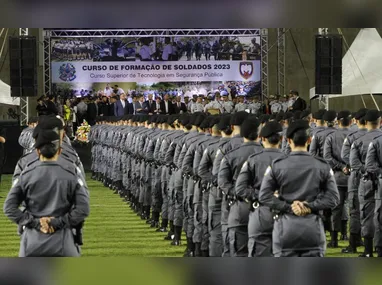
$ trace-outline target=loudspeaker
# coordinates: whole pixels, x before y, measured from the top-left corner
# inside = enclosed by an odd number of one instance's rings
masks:
[[[325,94],[342,94],[342,54],[343,56],[342,42],[343,40],[341,35],[316,35],[316,55],[315,82],[316,94],[322,95]]]
[[[37,96],[38,91],[37,84],[37,54],[36,37],[32,36],[20,36],[16,37],[9,37],[10,72],[11,97],[30,97]]]
[[[23,154],[23,148],[19,145],[18,140],[22,131],[23,127],[20,127],[19,122],[15,120],[5,120],[0,122],[0,129],[5,130],[6,144],[5,142],[3,153],[0,153],[0,172],[2,171],[3,174],[12,174],[15,168],[18,161]]]

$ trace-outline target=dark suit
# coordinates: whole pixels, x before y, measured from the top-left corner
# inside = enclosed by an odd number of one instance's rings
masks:
[[[135,106],[136,114],[144,114],[148,112],[145,109],[145,102],[142,103],[138,101],[136,103],[135,101]],[[138,109],[143,109],[139,111],[138,110]]]
[[[115,104],[116,103],[112,103],[109,105],[109,109],[108,116],[114,116],[115,114],[115,106],[114,108]]]
[[[156,102],[153,100],[151,100],[151,105],[149,101],[145,101],[143,104],[144,108],[147,114],[148,113],[154,113],[154,111],[156,108]]]
[[[298,97],[292,106],[292,111],[302,111],[306,109],[306,104],[305,100],[299,97]]]
[[[56,106],[52,101],[48,100],[47,102],[46,100],[46,104],[47,108],[46,111],[47,115],[53,115],[51,114],[58,115],[58,110]]]
[[[126,110],[127,113],[125,114],[134,114],[134,108],[133,103],[127,103]]]
[[[161,114],[167,114],[165,115],[169,114],[170,115],[175,113],[174,106],[172,103],[173,102],[167,101],[168,103],[168,109],[166,113],[166,110],[165,101],[162,101],[160,105],[161,105]]]
[[[97,115],[97,107],[95,103],[93,102],[91,103],[89,103],[87,109],[87,118],[89,125],[93,126],[94,124],[95,126],[96,120],[95,122]]]
[[[110,106],[109,103],[101,102],[101,104],[100,102],[98,106],[99,114],[99,115],[108,116],[109,116],[109,110]]]
[[[181,102],[177,103],[179,102],[177,102],[173,104],[174,108],[175,114],[179,114],[181,110],[182,111],[184,112],[182,113],[186,113],[187,111],[187,107],[185,103]],[[180,104],[179,106],[177,105]]]
[[[114,109],[114,115],[118,117],[123,116],[127,113],[126,111],[127,107],[127,103],[125,100],[125,107],[123,107],[121,100],[119,100],[115,102]]]

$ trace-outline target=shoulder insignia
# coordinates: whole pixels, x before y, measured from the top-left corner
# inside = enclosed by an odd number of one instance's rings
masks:
[[[268,166],[264,174],[264,176],[267,176],[271,171],[271,166]]]
[[[330,175],[333,176],[334,176],[334,173],[332,169],[330,169]]]
[[[82,188],[84,185],[84,184],[82,180],[83,179],[78,178],[78,182],[81,186]]]
[[[216,153],[215,158],[219,156],[218,155],[222,152],[221,151],[219,148],[218,151]]]
[[[12,184],[12,188],[15,187],[19,180],[19,178],[16,178]]]
[[[206,148],[203,153],[203,155],[206,155],[208,153],[208,149]]]
[[[346,137],[343,144],[346,144],[348,140]]]

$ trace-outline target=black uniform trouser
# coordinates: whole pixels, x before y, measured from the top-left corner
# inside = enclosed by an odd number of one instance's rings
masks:
[[[349,230],[351,234],[359,235],[361,231],[360,210],[360,204],[358,195],[358,191],[351,191],[353,192],[348,192],[348,199],[349,209],[350,215]]]
[[[183,226],[184,212],[184,202],[183,181],[182,172],[183,171],[179,170],[175,173],[175,177],[174,196],[175,203],[174,204],[174,226],[178,226],[181,227]]]
[[[375,247],[377,247],[381,248],[382,246],[382,200],[380,199],[380,195],[378,195],[378,199],[375,200],[375,210],[374,217],[375,231],[375,235],[374,239]],[[382,191],[379,188],[378,192]]]
[[[341,232],[341,225],[343,218],[344,214],[343,212],[345,209],[344,204],[345,206],[345,201],[347,197],[347,187],[338,186],[340,201],[338,205],[332,210],[331,223],[332,221],[332,230],[335,232]]]
[[[371,181],[365,181],[360,180],[359,195],[360,208],[361,226],[361,233],[362,237],[367,238],[374,238],[375,230],[374,220],[375,204],[375,200],[374,195],[372,189],[372,185]]]
[[[223,252],[222,226],[221,223],[221,205],[222,201],[220,197],[219,199],[216,194],[216,187],[213,186],[210,190],[209,198],[208,203],[208,225],[210,237],[209,242],[209,257],[221,257]]]
[[[203,191],[202,204],[202,212],[203,210],[202,219],[202,237],[201,250],[206,251],[208,251],[209,247],[209,239],[210,237],[208,225],[208,210],[209,193],[210,192],[206,191],[204,193]]]
[[[194,230],[195,229],[194,222],[194,211],[193,196],[195,184],[193,179],[191,177],[189,180],[188,178],[187,195],[187,202],[186,200],[187,206],[187,222],[186,220],[187,226],[187,237],[191,239],[193,238]]]
[[[230,245],[228,231],[228,223],[229,207],[229,203],[227,200],[225,195],[223,195],[222,203],[221,208],[221,220],[222,230],[223,248],[223,252],[222,256],[225,257],[230,257]]]
[[[194,221],[193,242],[195,243],[200,243],[202,242],[203,230],[203,208],[202,201],[203,197],[201,183],[199,182],[195,184],[195,187],[193,199],[194,217]]]
[[[240,226],[236,227],[232,227],[228,229],[230,252],[230,256],[233,257],[248,257],[248,226]]]
[[[163,201],[161,209],[162,215],[162,221],[163,219],[168,220],[169,218],[169,190],[168,179],[169,181],[168,169],[167,167],[163,167],[161,170],[161,185],[162,199]]]
[[[349,211],[350,215],[349,230],[351,234],[359,235],[361,231],[360,210],[360,204],[358,195],[358,191],[360,180],[359,176],[356,172],[351,172],[348,182],[348,201]]]
[[[172,173],[170,176],[169,180],[168,195],[168,218],[170,221],[174,221],[175,207],[175,173]]]
[[[249,257],[272,257],[272,240],[273,224],[274,222],[272,213],[269,207],[261,206],[256,209],[250,213],[249,217],[248,230],[248,247]]]
[[[324,251],[318,250],[310,250],[308,251],[291,251],[283,252],[279,255],[275,256],[276,257],[324,257]]]

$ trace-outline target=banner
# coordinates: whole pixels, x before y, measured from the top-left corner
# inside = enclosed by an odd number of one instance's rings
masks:
[[[97,62],[52,62],[52,83],[58,83],[69,82],[73,83],[90,82],[102,82],[106,83],[111,82],[125,82],[148,83],[155,81],[162,82],[182,82],[186,81],[190,82],[211,81],[260,81],[260,61],[227,61],[205,62],[195,61],[179,62],[144,62],[105,62],[101,63]]]

